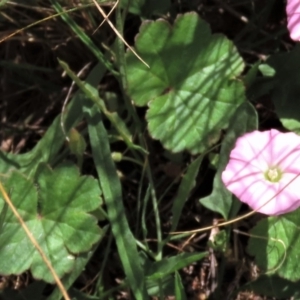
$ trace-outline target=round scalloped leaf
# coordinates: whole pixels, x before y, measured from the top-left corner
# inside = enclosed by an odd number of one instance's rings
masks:
[[[45,165],[41,165],[38,170],[37,182],[35,184],[16,171],[12,172],[5,184],[6,190],[10,192],[11,199],[28,228],[39,244],[55,269],[59,277],[72,270],[76,257],[76,253],[87,251],[101,238],[101,231],[97,224],[97,220],[87,212],[97,209],[101,203],[99,186],[96,180],[91,177],[79,176],[79,170],[74,166],[66,163],[53,171]],[[21,225],[11,211],[8,208],[0,236],[0,273],[4,275],[19,274],[30,268],[34,277],[42,279],[48,282],[54,282],[51,274],[37,251],[34,247],[25,233]],[[2,208],[4,202],[0,197],[0,201]]]
[[[295,212],[277,217],[271,217],[261,220],[250,232],[251,238],[249,239],[248,250],[249,254],[255,256],[255,260],[262,273],[275,273],[284,278],[293,281],[300,280],[300,270],[296,262],[298,262],[300,257],[299,251],[300,247],[300,210],[296,210]]]
[[[202,20],[194,12],[177,17],[173,26],[164,20],[143,22],[136,40],[135,49],[150,66],[150,69],[143,65],[131,52],[127,52],[128,93],[137,106],[150,105],[147,114],[148,128],[153,137],[160,140],[166,148],[176,152],[186,149],[195,154],[201,152],[218,139],[221,129],[226,128],[231,117],[236,109],[245,99],[245,93],[243,84],[235,79],[243,70],[244,64],[232,42],[222,35],[218,34],[212,35],[206,22]]]

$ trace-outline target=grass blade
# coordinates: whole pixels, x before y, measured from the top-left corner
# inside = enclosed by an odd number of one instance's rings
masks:
[[[204,155],[200,155],[197,159],[190,164],[185,175],[184,176],[181,182],[179,187],[178,192],[174,200],[172,208],[172,213],[173,217],[171,231],[175,231],[176,228],[178,224],[182,211],[184,205],[191,191],[195,184],[195,179],[198,173],[199,168],[202,162]]]
[[[176,270],[175,275],[175,299],[187,300],[185,299],[187,299],[184,291],[184,286],[183,286],[181,278],[179,273]]]
[[[110,62],[101,51],[94,43],[91,39],[80,27],[68,14],[61,14],[61,17],[69,26],[78,37],[89,49],[101,63],[103,63],[108,70],[113,74],[117,75],[116,71],[114,70],[113,66]],[[59,1],[54,1],[52,0],[51,2],[54,9],[59,13],[63,13],[64,11],[62,7],[58,2]]]
[[[122,200],[122,193],[121,186],[114,163],[111,157],[109,142],[106,130],[103,124],[100,111],[94,106],[93,108],[89,107],[84,107],[87,114],[88,127],[94,162],[96,167],[107,208],[108,215],[112,229],[115,238],[123,268],[136,299],[146,299],[148,298],[145,286],[144,275],[141,265],[138,259],[138,253],[135,240],[126,218],[125,211]]]

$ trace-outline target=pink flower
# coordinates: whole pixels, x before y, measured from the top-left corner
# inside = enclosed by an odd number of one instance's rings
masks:
[[[300,39],[300,1],[298,0],[287,0],[287,4],[286,9],[288,24],[287,26],[290,33],[290,36],[292,40],[299,41]]]
[[[272,129],[264,132],[256,131],[245,134],[237,139],[234,149],[231,151],[229,161],[225,169],[222,173],[222,180],[228,190],[234,194],[238,199],[247,204],[254,210],[267,215],[278,215],[290,212],[300,207],[300,136],[292,132],[284,133]]]

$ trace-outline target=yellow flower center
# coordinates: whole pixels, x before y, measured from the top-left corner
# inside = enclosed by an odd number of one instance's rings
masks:
[[[277,182],[281,179],[282,175],[282,174],[281,170],[277,167],[273,167],[273,168],[268,169],[265,174],[265,177],[268,181],[273,182]]]

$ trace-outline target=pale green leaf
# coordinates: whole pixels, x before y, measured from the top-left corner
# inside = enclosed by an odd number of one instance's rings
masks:
[[[136,50],[150,66],[150,69],[145,66],[136,58],[132,52],[127,52],[128,92],[136,105],[142,106],[148,104],[149,108],[146,116],[150,133],[155,138],[160,140],[166,148],[176,152],[186,149],[195,154],[204,151],[207,147],[215,142],[219,137],[221,129],[226,128],[232,115],[240,104],[245,101],[244,86],[235,79],[243,70],[244,64],[233,43],[222,35],[212,35],[206,22],[199,18],[196,13],[188,13],[177,18],[172,26],[167,22],[161,19],[154,22],[145,21],[142,25],[135,44]]]
[[[80,176],[77,168],[70,164],[64,164],[53,171],[45,165],[40,165],[35,183],[27,179],[17,171],[13,171],[5,183],[6,190],[11,190],[11,200],[33,236],[41,247],[60,277],[73,269],[77,253],[87,251],[100,239],[101,231],[97,224],[97,220],[87,212],[97,208],[101,204],[99,184],[92,177]],[[42,279],[48,282],[53,282],[52,276],[42,259],[11,210],[8,209],[0,237],[0,273],[6,275],[19,274],[30,268],[34,277]],[[3,207],[4,202],[1,198],[0,202]]]
[[[250,232],[251,237],[248,246],[248,252],[255,257],[255,261],[262,273],[266,273],[270,274],[275,273],[284,278],[293,281],[300,280],[300,270],[297,263],[300,259],[300,255],[299,251],[300,247],[300,211],[299,209],[294,212],[277,217],[272,217],[266,218],[259,222]]]

